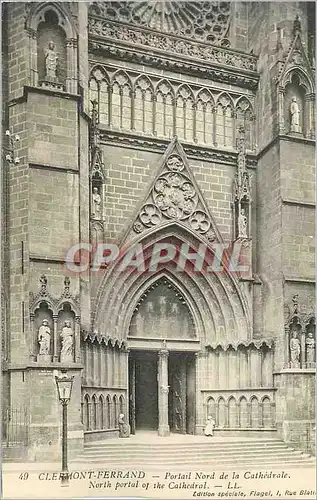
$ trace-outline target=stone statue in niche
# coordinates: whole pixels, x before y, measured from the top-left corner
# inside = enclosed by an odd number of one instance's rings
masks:
[[[98,220],[101,219],[101,197],[99,193],[99,191],[97,187],[93,187],[92,200],[92,214],[93,218],[98,219]]]
[[[314,336],[312,332],[308,332],[306,339],[306,361],[308,365],[308,367],[313,363],[315,363],[315,341]]]
[[[119,437],[122,438],[128,438],[130,435],[130,428],[129,424],[127,424],[125,420],[125,416],[122,412],[121,414],[120,412],[118,420],[119,428]]]
[[[247,217],[245,214],[245,209],[243,208],[241,208],[238,219],[238,229],[239,233],[238,237],[246,238],[248,237],[247,232]]]
[[[215,421],[212,415],[207,418],[207,421],[206,426],[204,432],[205,436],[213,436],[214,434],[214,430],[216,422]]]
[[[61,348],[61,354],[60,358],[61,362],[69,361],[73,361],[73,331],[71,327],[71,323],[68,319],[66,322],[65,320],[60,336],[62,345]]]
[[[53,41],[50,41],[48,47],[45,51],[45,79],[48,80],[55,81],[57,77],[57,66],[58,56],[56,51],[55,50],[55,45]]]
[[[39,329],[38,334],[39,351],[39,355],[44,356],[49,356],[50,354],[50,345],[51,339],[50,328],[48,322],[45,318],[42,322],[42,324]]]
[[[291,103],[290,108],[291,122],[290,127],[290,131],[293,132],[301,133],[300,118],[300,113],[301,111],[297,102],[297,98],[294,96]]]
[[[300,344],[300,340],[298,338],[298,334],[295,330],[294,332],[293,330],[292,335],[290,342],[290,367],[293,368],[300,368],[300,360],[299,362],[301,348]]]

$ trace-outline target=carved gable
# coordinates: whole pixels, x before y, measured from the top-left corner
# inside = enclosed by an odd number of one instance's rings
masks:
[[[174,138],[166,152],[156,177],[150,188],[147,196],[143,204],[133,225],[133,233],[140,233],[164,225],[175,222],[186,227],[190,230],[196,232],[208,242],[221,239],[215,223],[209,211],[191,171],[189,167],[187,159],[183,149],[177,138]]]
[[[297,17],[294,22],[293,34],[294,34],[292,42],[289,48],[288,52],[280,66],[279,71],[278,80],[284,87],[286,83],[291,81],[292,70],[296,69],[303,71],[298,74],[304,76],[304,80],[308,80],[310,82],[314,82],[314,76],[309,59],[308,59],[305,48],[304,48],[301,36],[301,31],[300,22]],[[307,82],[303,82],[305,87]]]

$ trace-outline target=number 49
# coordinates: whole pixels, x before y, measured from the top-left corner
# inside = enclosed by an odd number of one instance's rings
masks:
[[[28,472],[24,472],[20,474],[19,477],[20,480],[27,480],[29,476],[29,473]]]

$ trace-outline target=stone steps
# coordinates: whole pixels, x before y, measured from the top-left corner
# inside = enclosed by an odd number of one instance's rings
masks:
[[[107,464],[113,467],[123,467],[131,469],[137,467],[154,467],[161,468],[175,466],[181,467],[188,466],[229,466],[278,466],[315,466],[315,459],[307,454],[289,447],[283,442],[275,438],[267,439],[240,438],[235,440],[228,438],[219,439],[196,437],[192,436],[188,438],[183,436],[170,441],[166,438],[156,439],[139,442],[136,435],[129,439],[113,439],[96,442],[87,443],[83,453],[75,459],[73,463],[82,463]]]

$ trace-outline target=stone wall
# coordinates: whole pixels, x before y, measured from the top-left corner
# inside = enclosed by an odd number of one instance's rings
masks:
[[[9,99],[15,99],[19,97],[23,94],[24,86],[28,84],[29,80],[28,55],[28,44],[29,38],[27,33],[24,29],[25,11],[25,3],[21,2],[13,3],[8,10],[8,43],[9,65],[9,73],[8,77],[9,81]]]
[[[315,425],[315,375],[314,370],[285,370],[274,375],[274,384],[278,389],[276,395],[276,422],[278,430],[281,436],[286,443],[307,452],[313,452],[312,440],[313,436],[312,430]]]
[[[78,169],[78,141],[77,118],[77,105],[76,100],[70,99],[61,99],[61,96],[49,94],[37,93],[28,93],[28,105],[27,105],[29,125],[29,164],[53,165],[56,167],[67,169]]]

